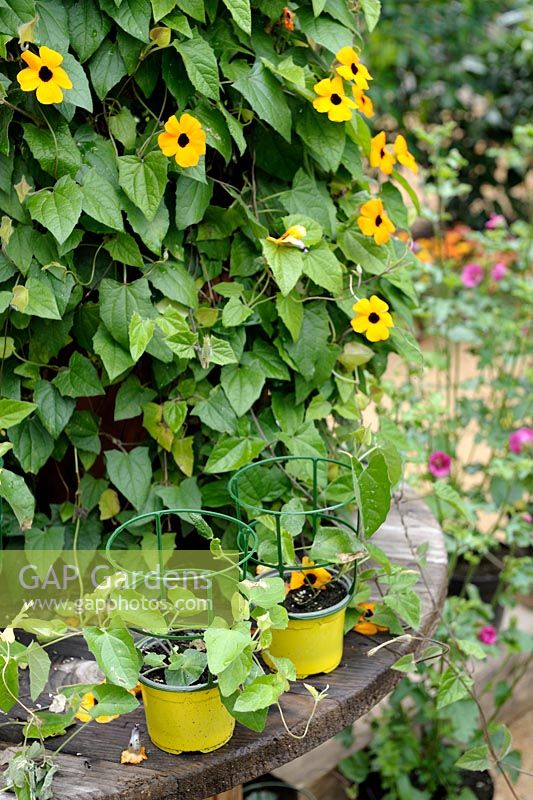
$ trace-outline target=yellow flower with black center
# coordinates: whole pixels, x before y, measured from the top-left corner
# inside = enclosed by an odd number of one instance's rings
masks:
[[[341,66],[336,67],[337,74],[346,80],[353,81],[357,87],[364,90],[369,88],[368,82],[372,77],[367,68],[360,60],[354,49],[350,47],[344,47],[336,54],[336,58],[340,63]]]
[[[38,55],[28,50],[22,53],[21,57],[28,66],[20,71],[17,75],[17,80],[22,90],[28,92],[36,90],[36,98],[42,104],[48,105],[63,102],[63,89],[72,89],[72,83],[66,71],[60,66],[63,61],[63,55],[45,46],[40,46]]]
[[[373,236],[375,243],[379,245],[384,244],[388,241],[391,235],[395,230],[395,226],[388,217],[384,209],[381,199],[374,199],[363,204],[360,210],[360,215],[357,220],[358,225],[363,234],[367,236]]]
[[[404,136],[398,133],[394,143],[394,150],[398,161],[403,165],[415,173],[418,172],[418,166],[413,155],[412,155],[408,149],[406,140]]]
[[[351,321],[352,328],[358,333],[363,333],[369,341],[374,342],[383,341],[389,339],[389,331],[394,325],[391,315],[388,311],[389,307],[388,304],[375,295],[371,295],[370,299],[366,298],[360,300],[355,303],[353,307],[356,315]]]
[[[373,635],[379,632],[384,632],[388,631],[388,627],[376,624],[372,621],[375,611],[375,603],[362,603],[358,606],[363,609],[363,613],[354,627],[354,630],[365,635]]]
[[[184,168],[196,166],[199,162],[200,158],[206,151],[206,135],[199,121],[188,113],[183,113],[179,120],[173,114],[164,124],[165,132],[158,135],[158,143],[164,155],[170,157],[174,156],[178,165]]]
[[[106,716],[106,715],[95,717],[88,713],[90,711],[97,705],[97,701],[93,693],[90,692],[83,695],[80,704],[80,706],[75,716],[75,718],[82,722],[89,722],[94,720],[98,723],[104,724],[110,722],[118,717],[119,715]]]
[[[280,237],[276,238],[271,236],[267,236],[267,240],[279,246],[294,247],[303,251],[304,252],[308,252],[308,248],[302,240],[307,235],[307,231],[305,227],[301,225],[295,225],[289,227]]]
[[[386,139],[386,135],[383,130],[371,139],[370,158],[370,163],[372,167],[379,168],[383,173],[388,175],[392,173],[393,167],[396,161],[394,154],[387,149]]]
[[[318,590],[322,588],[333,579],[330,572],[323,568],[314,568],[314,562],[305,555],[302,560],[302,565],[310,568],[292,572],[289,587],[289,591],[298,589],[305,585],[309,585]]]
[[[352,116],[352,110],[356,107],[355,102],[346,96],[342,79],[339,76],[332,79],[326,78],[314,85],[314,90],[318,97],[313,101],[313,105],[316,110],[321,113],[327,113],[330,121],[341,122],[350,120]]]
[[[363,91],[355,86],[354,85],[353,92],[354,100],[356,104],[358,110],[362,113],[368,118],[372,117],[374,114],[374,109],[372,101],[368,95],[365,95]]]

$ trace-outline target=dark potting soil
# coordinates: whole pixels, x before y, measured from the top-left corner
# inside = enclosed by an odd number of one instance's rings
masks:
[[[334,606],[345,598],[347,594],[346,586],[341,581],[332,581],[324,586],[320,589],[316,590],[310,586],[305,585],[300,588],[289,591],[285,598],[284,605],[289,613],[305,613],[324,610]]]
[[[190,647],[193,640],[178,640],[156,639],[140,649],[143,654],[152,653],[159,655],[168,655],[170,648],[177,646],[179,652],[182,652]],[[147,665],[143,665],[140,671],[142,675],[146,675],[149,679],[159,684],[166,685],[165,674],[166,667],[154,668]],[[203,631],[190,630],[184,631],[171,631],[171,633],[182,636],[195,636],[201,640],[203,636]],[[200,677],[190,685],[192,686],[206,684],[209,679],[209,672],[207,666]]]
[[[479,800],[492,800],[494,793],[494,784],[489,772],[480,772],[462,771],[462,787],[466,787],[470,789]],[[432,800],[446,800],[447,795],[444,788],[433,795]]]
[[[488,772],[478,772],[462,771],[462,787],[468,787],[472,791],[478,800],[493,800],[494,792],[494,785],[491,777]],[[371,773],[362,783],[358,785],[358,800],[382,800],[384,790],[378,773]],[[445,787],[440,787],[432,796],[431,800],[446,800],[449,796],[446,791]],[[412,780],[415,785],[417,780]],[[425,787],[418,787],[422,789]]]
[[[484,557],[472,570],[472,565],[461,558],[458,559],[454,569],[454,577],[465,580],[470,575],[470,580],[478,578],[490,579],[492,577],[497,580],[502,569],[491,560]],[[503,549],[494,552],[493,555],[500,562],[509,552]]]

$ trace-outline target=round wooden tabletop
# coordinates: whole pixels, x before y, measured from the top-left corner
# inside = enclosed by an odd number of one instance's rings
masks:
[[[64,747],[58,758],[60,771],[54,780],[54,800],[72,800],[79,797],[102,800],[202,800],[278,768],[325,742],[366,713],[391,691],[402,675],[390,668],[399,656],[417,649],[413,643],[396,643],[382,648],[376,655],[368,657],[367,652],[378,643],[386,641],[386,634],[371,637],[352,632],[346,638],[342,663],[333,673],[305,680],[321,691],[329,683],[327,698],[321,702],[305,739],[295,739],[285,731],[277,710],[271,709],[265,731],[258,735],[237,724],[234,736],[227,745],[209,754],[184,754],[177,756],[164,753],[151,744],[147,734],[142,708],[111,723],[90,725]],[[424,504],[411,495],[396,496],[388,519],[372,539],[396,563],[421,569],[421,576],[416,589],[423,603],[419,636],[430,636],[436,627],[447,589],[447,561],[442,531]],[[301,682],[296,682],[281,701],[287,723],[294,733],[301,734],[312,707],[312,700]],[[90,679],[91,664],[82,655],[72,652],[59,654],[53,668],[55,686]],[[136,722],[139,726],[149,759],[137,767],[120,766],[120,752],[127,747],[131,729]],[[2,728],[0,735],[7,748],[20,739],[20,728]],[[46,743],[54,751],[62,740],[58,738]],[[0,765],[7,762],[10,753],[0,751]],[[13,795],[0,791],[0,800],[11,800]]]

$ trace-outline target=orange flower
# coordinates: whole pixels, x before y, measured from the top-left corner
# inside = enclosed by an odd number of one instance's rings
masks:
[[[362,90],[355,86],[353,88],[353,94],[356,105],[358,110],[362,113],[368,118],[372,117],[374,114],[374,109],[372,101],[369,96],[364,94]]]
[[[372,295],[369,299],[365,298],[359,300],[354,304],[353,309],[357,315],[351,320],[351,324],[356,333],[363,333],[369,341],[374,342],[383,341],[388,339],[390,334],[388,330],[394,326],[388,304],[376,295]]]
[[[337,76],[332,79],[326,78],[315,84],[313,88],[318,97],[313,100],[313,107],[320,113],[327,113],[330,121],[337,122],[341,122],[350,120],[352,116],[352,111],[356,106],[354,101],[346,96],[342,79]]]
[[[294,31],[294,25],[295,15],[288,7],[284,7],[282,14],[282,22],[284,27],[289,31]]]
[[[89,722],[94,719],[98,723],[104,724],[110,722],[118,717],[119,715],[93,717],[91,714],[87,713],[94,708],[97,704],[94,694],[90,693],[84,694],[81,700],[80,706],[75,716],[80,722]]]
[[[361,603],[358,607],[365,610],[354,627],[355,631],[364,635],[373,635],[379,632],[384,632],[388,631],[388,627],[379,625],[371,621],[375,611],[375,603]]]
[[[174,114],[164,123],[165,133],[161,133],[158,137],[158,143],[164,155],[170,157],[174,156],[178,165],[184,168],[196,166],[199,162],[201,156],[206,153],[206,135],[199,121],[189,114],[185,112],[178,120]]]
[[[384,174],[390,175],[392,173],[394,165],[396,161],[395,155],[387,149],[386,139],[386,135],[383,130],[371,139],[370,158],[370,163],[372,167],[380,169]]]
[[[404,136],[400,134],[398,134],[394,143],[394,150],[398,161],[413,172],[418,172],[418,166],[413,156],[408,149],[406,140]]]
[[[36,90],[36,99],[42,104],[54,104],[63,102],[63,94],[62,89],[72,90],[72,83],[68,75],[60,65],[63,61],[63,55],[45,46],[41,46],[38,55],[28,50],[22,53],[21,58],[28,66],[20,71],[17,75],[17,80],[22,90],[28,92]]]
[[[289,591],[301,588],[305,584],[311,585],[314,589],[321,589],[332,580],[332,574],[321,567],[316,569],[309,569],[294,571],[291,574],[291,578],[289,586]],[[305,555],[302,560],[303,567],[314,567],[314,562]]]
[[[353,81],[358,88],[365,90],[369,88],[368,82],[372,77],[364,64],[360,61],[358,56],[352,47],[343,47],[336,55],[337,60],[341,66],[336,67],[337,74],[348,81]]]
[[[382,201],[379,199],[372,199],[362,205],[360,211],[360,215],[357,219],[357,223],[362,233],[366,236],[372,236],[377,245],[386,244],[389,240],[391,235],[395,230],[395,226],[386,214]]]

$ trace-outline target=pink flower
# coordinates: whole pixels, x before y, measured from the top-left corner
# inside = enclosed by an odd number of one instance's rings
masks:
[[[527,524],[533,524],[533,516],[529,513],[524,513],[522,516],[522,520]]]
[[[496,643],[497,639],[497,632],[493,625],[487,625],[481,629],[478,633],[478,639],[483,643],[487,645],[492,645]]]
[[[527,427],[522,427],[511,433],[509,437],[509,447],[512,452],[519,454],[522,452],[523,447],[529,447],[533,442],[533,428]]]
[[[490,273],[492,278],[496,281],[500,281],[504,278],[508,271],[506,265],[502,262],[497,262],[492,268]]]
[[[489,217],[485,224],[485,228],[490,230],[502,227],[506,224],[505,216],[492,212]]]
[[[440,451],[435,451],[430,454],[428,462],[428,469],[435,478],[442,478],[446,477],[450,474],[452,459],[447,453]]]
[[[479,263],[471,262],[465,265],[461,273],[461,281],[466,288],[473,288],[479,285],[482,281],[484,277],[484,269]]]

